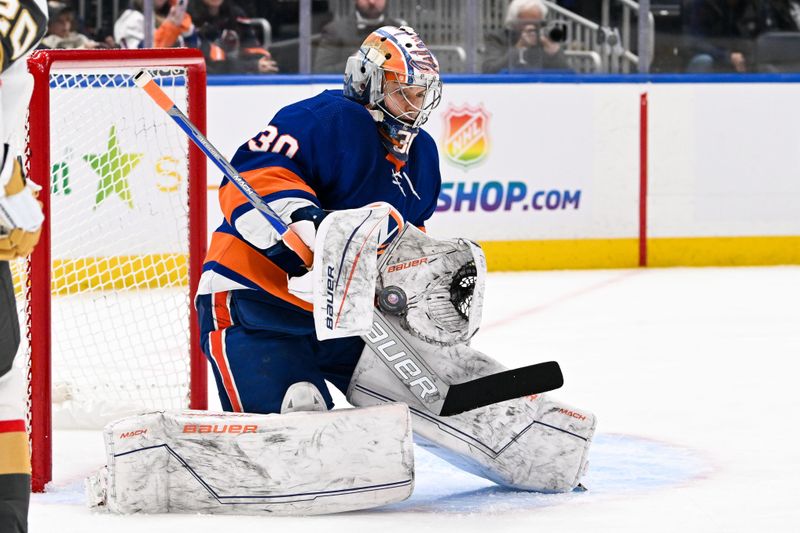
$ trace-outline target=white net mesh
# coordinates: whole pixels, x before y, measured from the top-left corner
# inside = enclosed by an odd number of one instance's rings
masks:
[[[52,355],[53,417],[55,426],[97,427],[121,415],[144,409],[187,407],[189,390],[188,190],[188,141],[171,119],[131,82],[135,69],[53,70],[50,77],[50,95],[51,209],[47,215],[51,226],[52,284]],[[187,99],[185,68],[149,69],[155,80],[179,106],[184,107]],[[18,302],[24,324],[25,297],[19,289]],[[24,278],[18,264],[18,281]]]

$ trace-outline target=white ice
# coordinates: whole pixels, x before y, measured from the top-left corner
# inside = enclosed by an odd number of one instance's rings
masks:
[[[313,518],[233,517],[191,515],[111,516],[86,509],[81,480],[103,462],[103,451],[99,431],[58,431],[54,437],[54,480],[45,494],[33,495],[30,513],[30,533],[81,533],[270,531],[274,532],[373,531],[388,533],[416,531],[501,532],[800,532],[800,499],[795,484],[800,476],[798,413],[800,409],[800,267],[773,267],[540,272],[489,275],[483,327],[473,345],[510,367],[548,360],[559,360],[565,375],[565,387],[553,394],[565,402],[596,413],[599,423],[583,494],[543,495],[503,490],[487,481],[461,472],[416,447],[417,484],[412,499],[385,509]]]

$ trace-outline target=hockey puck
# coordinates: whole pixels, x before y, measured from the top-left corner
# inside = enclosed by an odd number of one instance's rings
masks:
[[[381,290],[378,296],[378,303],[381,310],[388,314],[395,315],[400,315],[406,310],[407,298],[403,290],[396,286],[389,286]]]

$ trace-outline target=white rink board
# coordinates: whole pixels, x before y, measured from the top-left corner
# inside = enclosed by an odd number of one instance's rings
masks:
[[[800,108],[796,105],[800,95],[800,85],[791,83],[741,84],[657,84],[649,86],[650,104],[650,199],[649,234],[654,237],[800,235],[800,181],[797,176],[800,165]]]
[[[450,200],[451,206],[438,212],[428,227],[438,235],[465,236],[478,240],[519,240],[532,239],[633,237],[639,231],[635,208],[627,212],[614,208],[622,199],[633,206],[638,194],[638,98],[635,86],[621,86],[628,98],[620,97],[611,86],[593,86],[599,90],[589,95],[582,85],[520,85],[453,84],[446,87],[441,104],[424,127],[439,144],[443,186],[440,209]],[[280,106],[335,86],[309,86],[266,85],[257,87],[211,86],[208,92],[208,130],[210,138],[226,156],[232,156],[238,146],[262,130]],[[454,163],[445,155],[446,113],[452,107],[482,108],[489,114],[488,127],[489,147],[484,159],[470,168]],[[221,218],[216,195],[209,195],[209,225],[212,232]],[[561,199],[557,208],[548,209],[546,194],[557,190]],[[526,99],[531,104],[507,112],[504,102]],[[552,100],[566,98],[581,105],[553,106]],[[220,172],[209,165],[209,184],[217,183]],[[577,139],[584,149],[576,149],[572,143]],[[470,202],[469,193],[477,191],[476,198]],[[552,193],[550,207],[557,205]],[[459,205],[459,183],[463,191]],[[260,104],[243,105],[248,100]],[[595,143],[597,137],[608,142]]]
[[[455,205],[436,214],[428,226],[437,235],[464,236],[477,240],[522,240],[631,237],[638,233],[637,210],[618,210],[618,204],[635,205],[638,195],[638,98],[635,86],[593,86],[589,92],[584,85],[521,84],[511,85],[453,85],[446,87],[443,102],[426,127],[439,145],[444,185],[439,207],[446,205],[445,196]],[[451,106],[458,108],[468,106],[485,108],[489,115],[488,125],[489,147],[483,160],[469,169],[455,163],[446,154],[447,112]],[[456,211],[460,183],[464,183],[462,199],[477,182],[481,184],[481,194],[491,183],[505,194],[502,204],[494,210],[490,193],[476,203],[474,212],[465,200]],[[508,201],[512,191],[523,197],[517,201]],[[565,200],[566,192],[578,201]],[[514,190],[512,183],[523,183]]]
[[[796,105],[800,92],[798,83],[445,83],[442,103],[425,126],[439,146],[444,186],[437,213],[428,226],[434,234],[444,236],[461,235],[484,241],[630,238],[638,237],[639,195],[639,95],[647,91],[649,98],[649,161],[648,234],[653,237],[741,236],[800,235],[800,211],[795,208],[800,197],[800,182],[793,175],[800,152],[800,110]],[[274,113],[283,105],[339,85],[301,83],[297,85],[211,86],[208,91],[208,135],[228,157],[233,154],[237,146],[264,128]],[[466,168],[447,156],[447,113],[450,107],[483,109],[488,115],[486,131],[489,142],[482,160]],[[216,197],[209,196],[209,225],[212,232],[220,218]],[[210,167],[209,183],[216,183],[220,172]]]

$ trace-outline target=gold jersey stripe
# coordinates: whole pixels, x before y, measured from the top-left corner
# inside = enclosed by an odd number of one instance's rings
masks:
[[[25,432],[8,432],[6,433],[0,433],[0,475],[15,474],[26,474],[30,475],[31,471],[28,437]]]

